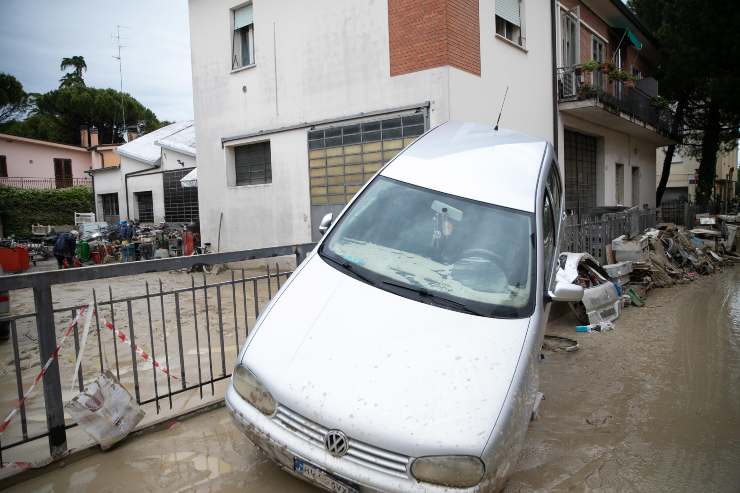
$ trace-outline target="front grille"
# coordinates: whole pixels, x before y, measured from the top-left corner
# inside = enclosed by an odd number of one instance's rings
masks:
[[[399,477],[408,478],[409,457],[384,450],[349,437],[349,446],[347,454],[341,458],[372,469]],[[278,424],[297,435],[301,438],[319,447],[324,448],[324,438],[329,429],[322,426],[296,413],[284,406],[279,405],[274,419]]]

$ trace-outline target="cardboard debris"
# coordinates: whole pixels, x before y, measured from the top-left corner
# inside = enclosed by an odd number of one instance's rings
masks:
[[[101,445],[101,449],[107,449],[127,436],[143,418],[145,413],[134,400],[129,392],[122,386],[118,382],[110,371],[106,371],[95,380],[86,386],[83,391],[65,405],[65,409],[79,426]]]

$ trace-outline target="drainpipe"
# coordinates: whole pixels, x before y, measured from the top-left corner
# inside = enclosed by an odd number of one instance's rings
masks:
[[[127,173],[124,175],[125,187],[126,209],[127,217],[127,221],[131,222],[129,206],[128,181],[129,177],[139,175],[158,167],[157,165],[151,165],[151,167],[147,169],[140,170]]]
[[[558,126],[559,120],[557,74],[557,35],[556,26],[557,0],[551,0],[551,37],[552,77],[553,105],[553,144],[556,157],[558,156],[559,124]]]
[[[96,204],[97,204],[96,200],[95,187],[94,183],[95,177],[92,169],[88,169],[90,170],[85,170],[84,173],[89,175],[91,179],[92,191],[92,209],[93,211],[96,215],[96,221],[98,220],[97,215],[97,209]]]

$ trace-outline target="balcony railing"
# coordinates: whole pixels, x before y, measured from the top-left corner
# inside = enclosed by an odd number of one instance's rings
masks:
[[[671,129],[674,115],[670,108],[658,103],[658,98],[649,94],[640,88],[641,83],[647,85],[651,79],[645,79],[635,83],[619,81],[610,81],[607,75],[599,70],[591,71],[584,71],[580,66],[563,67],[557,68],[558,86],[558,102],[586,101],[588,100],[601,103],[605,109],[619,115],[623,114],[653,127],[661,134],[675,139]]]
[[[56,189],[80,186],[91,187],[92,183],[91,179],[86,177],[78,178],[49,178],[27,177],[0,177],[0,187],[10,187],[26,189]]]

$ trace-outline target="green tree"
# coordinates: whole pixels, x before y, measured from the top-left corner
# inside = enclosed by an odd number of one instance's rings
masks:
[[[32,98],[24,90],[22,85],[14,76],[4,73],[0,73],[0,123],[3,123],[23,115],[28,109]]]
[[[64,71],[69,68],[73,68],[73,71],[64,75],[60,80],[60,88],[75,86],[84,86],[85,84],[83,77],[83,72],[87,70],[87,66],[83,56],[74,56],[72,57],[66,57],[62,59],[59,70]]]
[[[658,39],[661,59],[657,75],[662,93],[676,109],[677,118],[674,127],[683,133],[682,145],[685,152],[697,156],[700,161],[697,201],[701,204],[708,204],[714,185],[718,152],[735,146],[740,133],[740,99],[737,94],[740,83],[740,67],[735,61],[740,45],[735,33],[740,19],[740,9],[731,2],[709,2],[705,0],[630,0],[629,5],[653,32]],[[670,172],[670,163],[677,146],[670,146],[665,159],[656,198],[659,206]]]
[[[147,132],[163,126],[154,113],[125,92],[122,98],[120,93],[113,89],[103,89],[80,86],[70,86],[37,95],[34,102],[34,107],[26,120],[8,122],[0,127],[0,131],[17,135],[73,145],[80,145],[79,130],[81,126],[97,126],[99,133],[100,143],[122,143],[122,114],[121,110],[122,100],[124,105],[127,125],[142,125]]]

